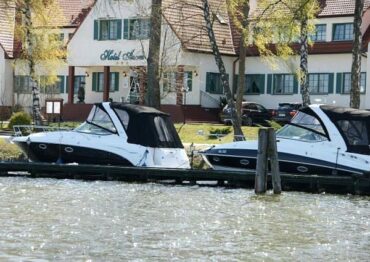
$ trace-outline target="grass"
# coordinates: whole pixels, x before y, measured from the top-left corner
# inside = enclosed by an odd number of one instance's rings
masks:
[[[231,132],[224,136],[219,138],[213,137],[208,136],[212,130],[219,129],[224,129],[229,127],[227,126],[220,124],[175,124],[175,127],[183,143],[208,144],[218,144],[225,143],[233,141],[233,131],[231,126],[230,128]],[[258,129],[262,126],[252,126],[254,127],[243,126],[242,129],[245,136],[247,140],[253,140],[257,139],[258,133]],[[270,122],[271,126],[276,129],[280,128],[280,125],[274,122]]]
[[[18,159],[21,158],[22,154],[21,150],[15,145],[10,143],[4,139],[0,138],[0,160]]]

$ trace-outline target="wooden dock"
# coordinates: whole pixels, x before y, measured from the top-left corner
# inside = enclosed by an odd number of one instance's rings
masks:
[[[45,178],[68,179],[120,181],[141,182],[173,183],[187,185],[206,185],[231,187],[254,188],[255,178],[255,172],[238,172],[207,170],[201,170],[189,169],[189,170],[129,167],[111,166],[85,165],[76,165],[22,162],[8,162],[0,161],[0,176],[4,177],[21,176],[32,178]],[[281,174],[281,185],[283,191],[299,191],[315,193],[320,193],[324,192],[340,194],[370,195],[370,176],[335,176],[299,175]],[[268,187],[271,188],[271,177],[268,175]]]

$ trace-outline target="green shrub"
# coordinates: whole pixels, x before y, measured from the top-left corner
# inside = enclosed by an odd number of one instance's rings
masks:
[[[15,104],[12,108],[12,112],[15,113],[19,112],[23,112],[24,110],[23,106],[19,104]]]
[[[10,119],[8,127],[9,129],[13,129],[13,126],[16,125],[30,125],[32,120],[30,115],[28,113],[24,112],[16,112],[18,113],[13,113],[13,114]]]
[[[229,127],[215,128],[211,127],[209,130],[209,139],[218,139],[216,138],[224,136],[230,133],[231,132],[231,128]]]

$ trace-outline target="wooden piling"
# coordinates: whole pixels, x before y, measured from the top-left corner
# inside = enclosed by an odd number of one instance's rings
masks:
[[[268,128],[268,155],[270,160],[271,170],[272,181],[273,191],[274,194],[281,194],[282,189],[281,184],[281,179],[280,175],[278,157],[277,146],[276,133],[274,129],[272,128]]]
[[[268,130],[265,128],[260,128],[258,132],[258,144],[257,161],[256,166],[255,187],[255,193],[258,194],[262,194],[266,192],[267,188],[267,169],[268,167],[267,162],[267,158],[268,136]]]

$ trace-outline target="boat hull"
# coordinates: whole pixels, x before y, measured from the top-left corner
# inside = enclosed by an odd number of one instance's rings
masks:
[[[345,175],[361,174],[366,173],[362,170],[332,162],[314,158],[292,154],[279,152],[278,155],[280,172],[292,174],[305,174],[328,175]],[[202,154],[206,161],[216,170],[233,170],[237,171],[248,170],[255,170],[257,163],[257,150],[251,149],[241,149],[227,150],[225,154],[220,153],[220,149],[211,149],[202,153]]]
[[[134,166],[128,160],[121,156],[110,152],[93,148],[84,147],[80,146],[75,146],[59,144],[48,143],[32,142],[14,142],[28,157],[32,162],[69,163],[90,164],[107,165]]]

